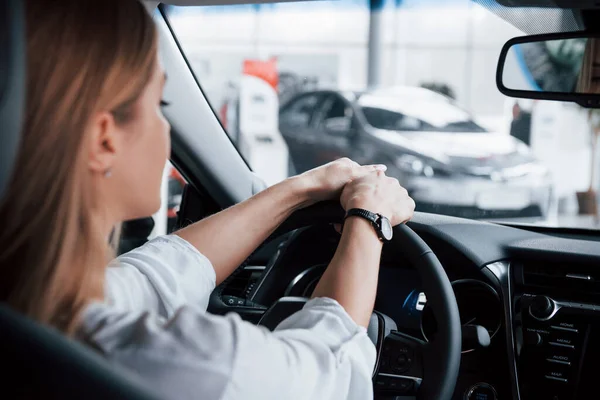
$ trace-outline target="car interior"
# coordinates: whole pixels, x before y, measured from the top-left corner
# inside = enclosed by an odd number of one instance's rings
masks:
[[[600,354],[600,232],[588,230],[487,222],[417,211],[410,222],[395,228],[394,241],[384,246],[377,297],[368,333],[377,350],[377,361],[373,376],[375,399],[471,400],[518,399],[562,400],[595,398],[597,359]],[[264,181],[253,172],[231,141],[205,95],[166,15],[165,5],[210,5],[240,2],[236,0],[173,0],[162,3],[145,2],[158,27],[162,60],[169,79],[163,96],[172,104],[163,111],[172,128],[172,163],[187,181],[176,225],[182,227],[242,201],[266,188]],[[212,293],[208,311],[215,314],[237,313],[247,321],[274,329],[278,323],[303,306],[335,251],[339,236],[332,225],[343,220],[343,211],[337,203],[322,203],[295,213],[225,281]],[[14,398],[156,399],[136,374],[109,363],[91,349],[0,305],[0,359],[3,366],[1,397]],[[22,1],[1,0],[0,13],[0,197],[5,188],[17,148],[24,100],[25,63]],[[513,7],[527,7],[562,14],[579,37],[595,37],[599,5],[594,0],[491,0],[479,2],[517,25],[537,26],[531,19],[510,16]],[[530,92],[502,84],[502,65],[511,46],[509,42],[498,56],[498,90],[510,96],[574,102],[586,107],[600,107],[598,94]],[[568,33],[527,37],[512,44],[569,37]]]

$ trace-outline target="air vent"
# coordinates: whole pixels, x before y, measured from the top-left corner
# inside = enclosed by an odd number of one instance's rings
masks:
[[[233,296],[243,298],[247,298],[247,295],[253,287],[260,277],[265,267],[263,266],[246,266],[244,269],[232,275],[224,284],[222,295]]]
[[[540,263],[528,263],[523,265],[523,274],[524,284],[528,286],[534,286],[579,291],[591,293],[600,293],[600,268],[590,265],[586,266],[582,265],[575,265],[551,263]]]

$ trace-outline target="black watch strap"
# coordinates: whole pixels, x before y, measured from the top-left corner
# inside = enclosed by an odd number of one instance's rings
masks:
[[[378,228],[377,224],[380,218],[378,214],[372,212],[364,209],[356,208],[354,208],[347,211],[345,218],[352,216],[358,216],[366,219],[370,221]]]
[[[379,214],[363,209],[358,208],[354,208],[347,211],[345,218],[352,216],[357,216],[365,219],[370,221],[378,237],[382,241],[384,241],[384,237],[383,237],[381,229],[380,220],[381,216]]]
[[[393,231],[392,226],[389,220],[385,217],[379,214],[363,209],[358,208],[354,208],[347,211],[346,218],[353,216],[357,216],[365,219],[370,221],[377,234],[379,238],[382,242],[388,242],[392,239],[393,235]]]

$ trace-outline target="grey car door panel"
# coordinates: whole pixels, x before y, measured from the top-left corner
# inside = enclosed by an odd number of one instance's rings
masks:
[[[280,119],[279,124],[281,133],[286,141],[295,172],[303,172],[313,167],[312,154],[315,147],[319,145],[317,136],[312,128],[312,124],[315,113],[323,99],[324,95],[320,93],[308,93],[295,98],[282,107],[280,114]]]

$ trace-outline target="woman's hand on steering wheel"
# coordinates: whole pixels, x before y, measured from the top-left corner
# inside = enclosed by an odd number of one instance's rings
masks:
[[[347,211],[354,208],[359,208],[383,215],[389,219],[394,227],[411,219],[414,213],[415,207],[415,202],[408,194],[407,190],[400,185],[397,179],[386,176],[383,171],[376,171],[353,180],[344,187],[340,199],[342,207]]]
[[[338,200],[345,186],[350,182],[354,180],[379,171],[385,172],[388,168],[384,165],[368,165],[362,166],[355,162],[347,158],[342,158],[305,172],[293,178],[301,182],[302,187],[307,191],[308,202],[303,204],[304,207],[312,205],[322,201],[331,200]]]

